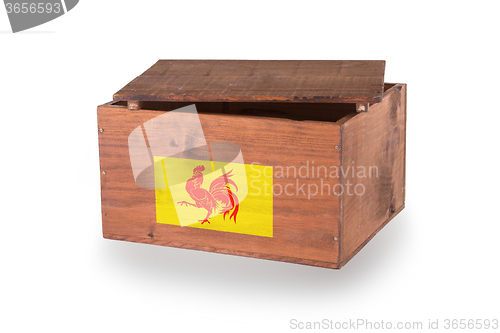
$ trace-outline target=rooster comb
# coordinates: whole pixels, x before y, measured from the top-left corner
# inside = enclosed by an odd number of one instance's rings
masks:
[[[205,166],[201,165],[198,166],[193,169],[193,172],[199,172],[197,171],[201,172],[205,170]]]

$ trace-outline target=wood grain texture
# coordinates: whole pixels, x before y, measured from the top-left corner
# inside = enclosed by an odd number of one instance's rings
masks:
[[[330,267],[339,269],[346,265],[369,241],[381,230],[395,217],[405,208],[404,204],[400,207],[392,214],[380,225],[378,226],[376,230],[372,232],[372,234],[368,237],[353,251],[346,256],[347,257],[342,258],[342,261],[335,266],[337,267]]]
[[[114,95],[114,100],[158,101],[217,102],[294,102],[317,103],[376,103],[381,101],[383,93],[385,61],[344,61],[322,60],[317,61],[281,60],[161,60],[128,84]]]
[[[147,238],[131,236],[122,236],[111,234],[105,234],[102,236],[107,239],[132,242],[163,246],[210,252],[248,257],[262,259],[271,260],[304,265],[327,268],[334,269],[338,269],[341,267],[339,263],[325,261],[311,260],[287,256],[271,255],[259,252],[254,252],[235,250],[226,248],[208,247],[199,247],[195,244],[187,243],[179,243],[166,240],[160,240],[153,238]]]
[[[351,187],[356,184],[362,184],[365,191],[363,195],[348,195],[344,193],[341,198],[341,261],[343,266],[377,232],[404,207],[405,199],[405,154],[406,120],[406,84],[397,84],[392,86],[386,91],[382,103],[371,105],[368,112],[359,113],[345,121],[342,125],[342,167],[345,171],[350,167],[355,167],[356,173],[348,172],[342,180],[344,188],[350,183]],[[370,167],[375,167],[378,172],[376,178],[374,168],[370,177],[360,177],[359,167],[364,167],[366,171]]]
[[[272,238],[176,226],[156,223],[155,191],[138,187],[135,183],[130,165],[127,142],[129,133],[144,122],[164,112],[148,110],[128,111],[126,106],[109,104],[98,107],[98,126],[104,130],[99,132],[100,168],[107,173],[101,175],[101,193],[103,220],[103,233],[106,238],[123,240],[270,259],[324,267],[336,268],[339,261],[339,242],[333,239],[339,235],[338,222],[340,218],[340,201],[338,196],[330,195],[317,196],[308,200],[307,195],[275,195],[273,200],[274,206],[274,234]],[[280,166],[304,166],[307,162],[325,166],[340,165],[340,154],[333,147],[340,144],[340,127],[337,123],[237,115],[209,114],[200,113],[199,117],[208,142],[230,141],[240,146],[247,165],[254,162],[275,167]],[[274,178],[274,183],[284,186],[297,180],[290,177]],[[311,177],[299,180],[307,184],[321,184],[319,178]],[[330,182],[332,187],[340,181],[333,178]]]

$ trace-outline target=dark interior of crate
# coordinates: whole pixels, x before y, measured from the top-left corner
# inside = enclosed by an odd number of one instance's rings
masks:
[[[348,115],[356,112],[356,103],[307,103],[273,102],[200,102],[195,104],[198,113],[215,114],[222,114],[248,116],[265,117],[282,118],[296,120],[306,120],[335,122]],[[143,100],[141,108],[147,110],[170,111],[192,104],[191,102],[144,101]],[[127,106],[127,101],[117,101],[112,105]],[[395,84],[384,84],[384,92],[389,89]]]

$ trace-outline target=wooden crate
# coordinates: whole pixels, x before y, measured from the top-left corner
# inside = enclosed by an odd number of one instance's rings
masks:
[[[98,118],[101,180],[102,222],[104,238],[246,256],[331,268],[341,268],[385,225],[404,208],[405,182],[406,84],[384,84],[385,61],[307,61],[161,60],[114,95],[114,101],[98,106]],[[217,147],[217,155],[231,151],[218,141],[238,148],[244,161],[219,168],[219,161],[213,157]],[[200,162],[207,166],[201,173],[191,171],[198,149],[204,157],[208,148],[209,157]],[[233,178],[247,184],[237,189],[228,180],[230,165],[239,173]],[[208,214],[208,222],[194,219],[201,212]],[[198,112],[187,115],[182,112],[194,106]],[[159,157],[160,150],[179,154]],[[202,137],[197,126],[201,126],[206,146],[202,145]],[[189,120],[174,121],[179,114]],[[217,171],[226,176],[217,181]],[[179,204],[181,198],[193,205]],[[238,206],[237,218],[231,218]],[[199,185],[200,175],[205,182]]]

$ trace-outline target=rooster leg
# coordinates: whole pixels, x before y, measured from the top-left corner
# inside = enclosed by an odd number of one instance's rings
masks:
[[[201,223],[202,224],[206,222],[210,224],[210,221],[208,221],[209,215],[210,217],[211,212],[208,212],[206,218],[203,220],[199,220]]]
[[[184,204],[187,206],[192,206],[197,207],[197,205],[195,204],[190,203],[185,201],[181,201],[176,203],[179,204],[182,206]]]

